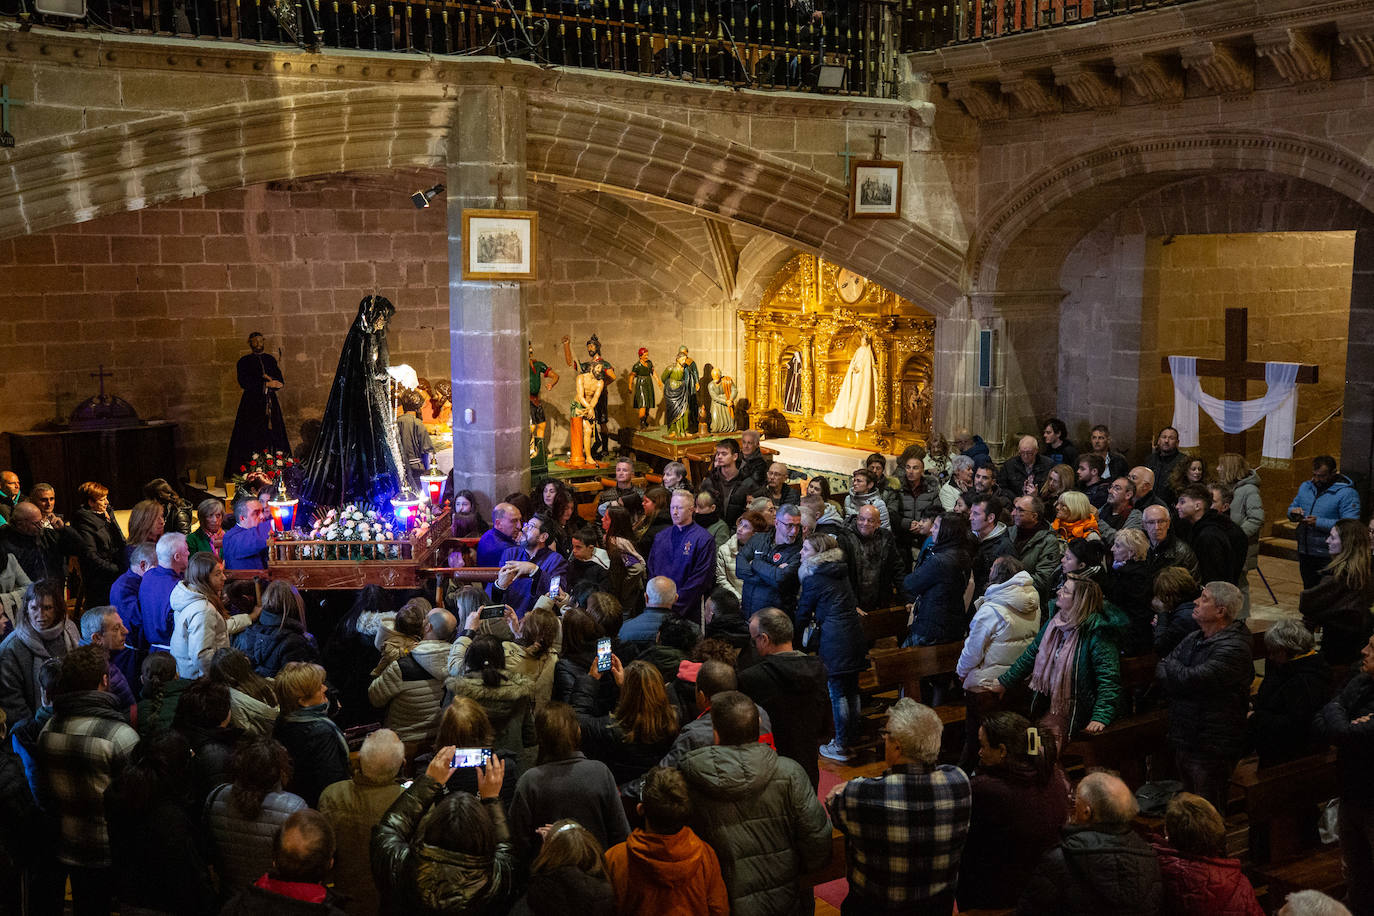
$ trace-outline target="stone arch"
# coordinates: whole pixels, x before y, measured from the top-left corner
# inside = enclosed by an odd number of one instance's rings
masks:
[[[736,220],[780,236],[798,248],[845,265],[938,315],[948,314],[957,298],[958,250],[948,242],[905,220],[849,222],[847,189],[841,182],[796,164],[688,126],[609,105],[564,98],[543,96],[531,100],[527,154],[530,171],[606,191],[688,209],[703,215]]]
[[[977,293],[1048,291],[1057,288],[1057,277],[1064,258],[1082,237],[1106,217],[1152,191],[1190,177],[1219,172],[1266,172],[1299,179],[1337,192],[1367,210],[1374,210],[1374,165],[1338,145],[1284,132],[1218,130],[1114,142],[1059,162],[1018,184],[1018,190],[990,207],[970,248],[965,273],[968,288]]]
[[[27,144],[8,159],[9,180],[0,189],[0,238],[31,233],[118,212],[262,182],[344,172],[441,167],[462,94],[441,83],[347,89],[225,103],[80,131]],[[936,314],[947,314],[958,298],[959,251],[947,241],[906,220],[848,221],[845,185],[815,171],[694,128],[609,105],[531,92],[527,104],[528,169],[535,175],[686,209],[705,216],[735,220],[772,233],[800,248],[848,266]]]

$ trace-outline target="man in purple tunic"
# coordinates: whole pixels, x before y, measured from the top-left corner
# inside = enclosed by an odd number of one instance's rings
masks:
[[[676,582],[678,593],[673,609],[676,615],[695,620],[699,618],[701,599],[715,583],[716,549],[714,536],[694,521],[695,497],[690,491],[678,491],[673,494],[670,506],[672,526],[661,531],[655,538],[648,560],[649,576],[664,576]]]

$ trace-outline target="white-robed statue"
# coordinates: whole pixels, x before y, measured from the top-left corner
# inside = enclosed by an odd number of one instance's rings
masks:
[[[860,345],[852,357],[833,409],[823,417],[824,422],[834,428],[846,428],[860,431],[871,425],[875,418],[877,390],[876,365],[869,338],[865,335]]]

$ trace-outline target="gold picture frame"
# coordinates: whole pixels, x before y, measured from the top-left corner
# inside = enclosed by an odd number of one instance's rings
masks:
[[[901,215],[903,162],[896,160],[862,160],[852,162],[850,176],[850,199],[849,218],[854,219],[900,219]]]
[[[462,280],[537,280],[537,226],[538,216],[537,211],[490,209],[463,209],[462,215],[463,260]]]

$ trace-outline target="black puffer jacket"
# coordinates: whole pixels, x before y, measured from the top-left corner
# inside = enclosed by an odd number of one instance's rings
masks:
[[[1157,664],[1156,677],[1169,697],[1169,739],[1172,744],[1191,753],[1219,759],[1237,759],[1244,748],[1249,694],[1254,675],[1250,633],[1243,622],[1235,620],[1208,638],[1199,630],[1188,634],[1172,652]]]
[[[904,588],[915,604],[914,615],[906,645],[928,645],[959,641],[966,635],[969,619],[962,599],[971,573],[968,555],[954,543],[948,542],[922,556],[915,569],[905,579]]]
[[[1279,664],[1267,662],[1264,678],[1255,697],[1253,714],[1247,722],[1249,746],[1257,752],[1261,769],[1317,752],[1313,739],[1312,720],[1331,694],[1331,668],[1320,655],[1314,653]]]
[[[1158,860],[1152,847],[1127,825],[1072,825],[1065,827],[1060,845],[1046,853],[1017,905],[1016,916],[1103,916],[1155,916],[1160,912],[1163,890]]]
[[[832,549],[803,560],[801,567],[801,592],[798,605],[797,626],[800,633],[814,619],[821,629],[819,645],[806,647],[817,651],[830,677],[858,673],[868,668],[865,636],[856,608],[856,599],[850,584],[844,550]]]
[[[321,656],[297,617],[283,615],[263,609],[258,621],[232,638],[233,646],[247,655],[260,676],[272,678],[289,662],[296,661],[318,663]]]
[[[420,823],[440,793],[441,786],[427,775],[421,775],[392,805],[373,831],[370,851],[372,871],[389,913],[458,916],[482,916],[506,912],[514,884],[516,864],[504,811],[499,801],[483,801],[494,828],[496,844],[493,856],[485,857],[456,853],[424,843],[418,835]]]

